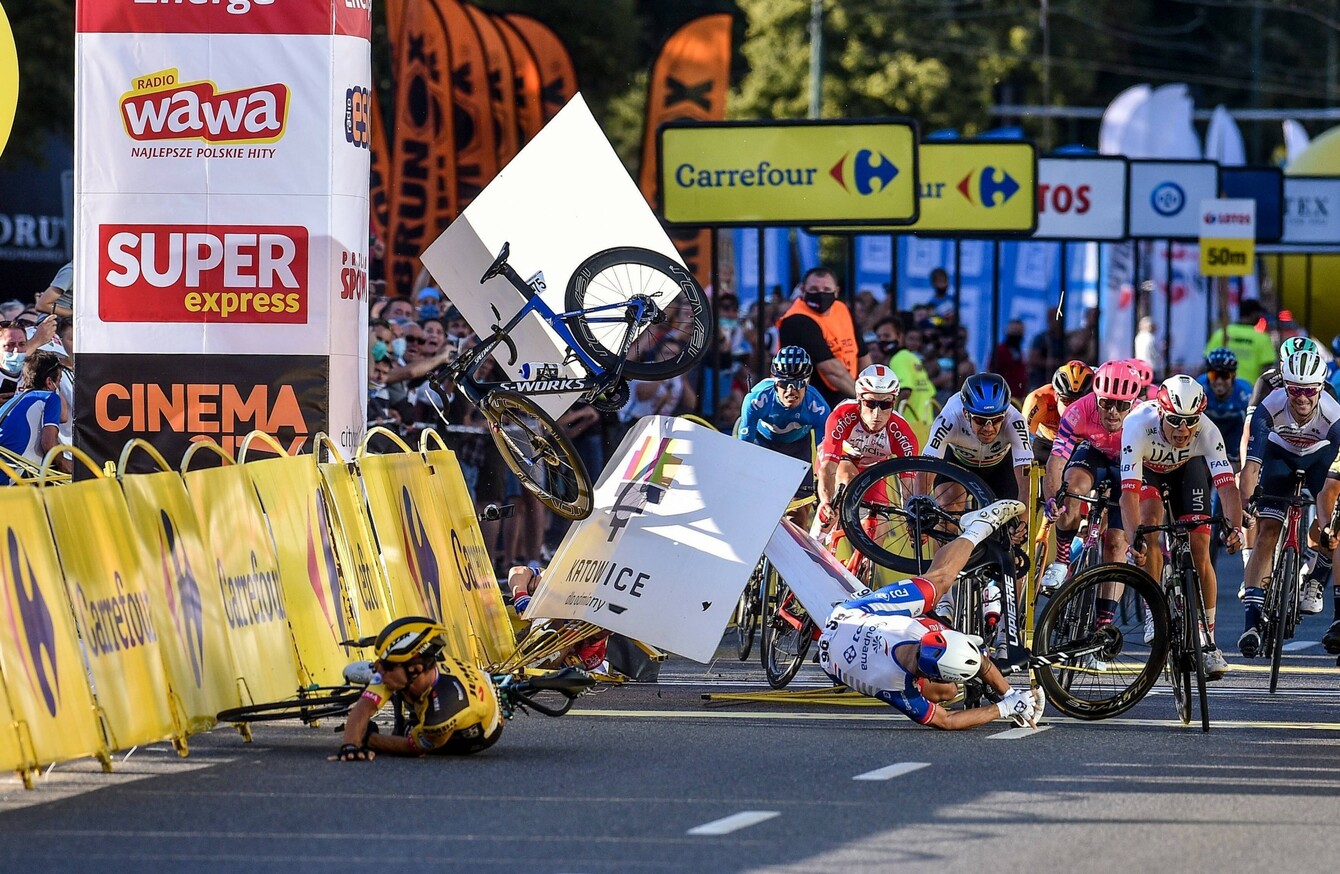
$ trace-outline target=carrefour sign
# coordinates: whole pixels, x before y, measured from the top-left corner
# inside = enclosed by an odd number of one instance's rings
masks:
[[[828,224],[839,225],[866,224],[907,225],[918,216],[918,166],[915,123],[892,118],[863,121],[766,123],[671,123],[658,132],[658,160],[662,217],[671,224],[710,225]]]
[[[1219,192],[1219,167],[1215,162],[1174,160],[1162,161],[1131,160],[1130,165],[1130,181],[1128,199],[1131,238],[1168,239],[1197,239],[1200,229],[1200,205],[1203,200],[1218,198]]]

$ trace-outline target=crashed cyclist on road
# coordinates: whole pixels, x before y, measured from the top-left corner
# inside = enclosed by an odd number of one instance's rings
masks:
[[[819,664],[832,678],[858,692],[887,703],[917,723],[947,730],[972,728],[999,718],[1012,718],[1020,725],[1036,725],[1045,705],[1040,693],[1012,689],[983,649],[983,638],[954,631],[927,613],[950,590],[977,547],[1004,524],[1025,514],[1025,506],[1018,501],[1002,500],[961,517],[962,535],[940,549],[924,574],[839,604],[829,615],[819,642]],[[939,706],[958,695],[958,685],[978,676],[1002,701],[966,710],[951,711]]]
[[[370,682],[348,715],[341,748],[332,759],[345,762],[372,760],[379,753],[402,756],[467,755],[492,747],[502,733],[503,720],[492,680],[477,669],[444,654],[447,629],[429,618],[416,616],[397,619],[383,629],[374,643],[376,661],[356,663],[346,668],[346,680]],[[381,735],[371,718],[397,693],[412,717],[403,725],[398,708],[396,726],[392,735]]]

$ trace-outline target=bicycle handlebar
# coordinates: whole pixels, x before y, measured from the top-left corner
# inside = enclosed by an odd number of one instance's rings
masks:
[[[1176,520],[1155,525],[1147,525],[1137,526],[1136,535],[1141,536],[1145,534],[1161,532],[1189,532],[1204,525],[1210,525],[1223,526],[1227,521],[1221,515],[1210,517],[1202,517],[1186,520]]]

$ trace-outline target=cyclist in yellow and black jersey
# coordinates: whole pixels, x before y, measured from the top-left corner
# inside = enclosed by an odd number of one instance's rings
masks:
[[[340,751],[333,759],[341,761],[372,760],[377,753],[406,756],[421,756],[427,754],[464,755],[487,749],[497,741],[502,732],[503,720],[495,689],[487,674],[444,653],[446,629],[428,617],[407,617],[393,621],[378,636],[375,645],[377,660],[372,663],[372,680],[348,715]],[[398,718],[394,734],[382,736],[371,719],[386,702],[397,695],[409,713],[405,720]]]

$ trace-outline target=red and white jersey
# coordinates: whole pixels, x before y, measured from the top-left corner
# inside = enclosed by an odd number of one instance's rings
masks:
[[[861,470],[891,457],[908,457],[918,454],[919,442],[909,423],[897,413],[891,413],[884,427],[874,432],[869,431],[861,421],[859,401],[849,399],[837,405],[828,418],[820,451],[821,462],[851,461]]]
[[[1140,489],[1145,469],[1161,474],[1176,470],[1195,458],[1200,457],[1205,459],[1216,487],[1232,485],[1235,480],[1233,468],[1227,457],[1221,431],[1207,416],[1201,415],[1201,423],[1195,437],[1187,447],[1177,448],[1164,436],[1157,402],[1144,402],[1130,412],[1123,425],[1121,462],[1123,491]]]

